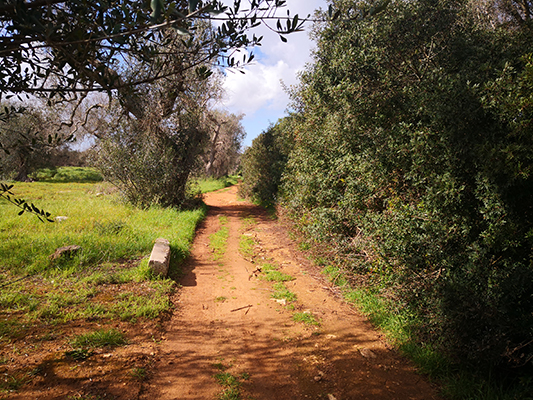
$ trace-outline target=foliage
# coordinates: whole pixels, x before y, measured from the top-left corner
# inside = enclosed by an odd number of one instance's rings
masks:
[[[241,146],[246,133],[240,121],[244,116],[243,114],[239,115],[232,114],[226,111],[214,110],[207,113],[206,123],[210,132],[210,137],[205,150],[203,157],[205,176],[210,177],[221,178],[235,172],[239,163]]]
[[[254,0],[246,10],[240,7],[240,1],[235,1],[231,8],[218,1],[181,0],[176,2],[157,1],[143,2],[128,0],[103,2],[95,0],[56,0],[49,2],[34,1],[25,2],[9,0],[0,6],[0,42],[4,45],[0,62],[0,93],[46,93],[63,96],[90,91],[102,91],[108,93],[112,90],[127,91],[137,85],[171,77],[178,80],[184,69],[170,71],[166,68],[165,55],[185,58],[194,54],[204,54],[205,60],[219,58],[221,65],[236,66],[238,62],[231,50],[254,45],[261,41],[257,36],[248,37],[247,31],[263,22],[276,9],[283,6],[285,2],[280,0]],[[120,65],[126,60],[131,63],[144,62],[155,56],[162,56],[161,63],[154,65],[148,75],[123,76]],[[210,21],[220,18],[221,24],[207,41],[194,41],[198,25],[202,20]],[[181,52],[161,53],[158,44],[162,38],[161,33],[169,29],[176,33],[173,39],[164,38],[167,44],[181,42],[187,47]],[[287,18],[287,24],[277,26],[280,34],[290,33],[301,29],[302,22],[297,16]],[[197,63],[186,67],[201,77],[210,74],[203,62],[196,57]],[[243,59],[249,61],[252,57]]]
[[[281,177],[285,167],[289,153],[292,147],[292,141],[291,122],[295,117],[286,117],[270,127],[253,140],[252,146],[246,150],[242,157],[241,163],[243,170],[243,182],[240,188],[240,194],[253,200],[266,205],[272,204],[276,199]]]
[[[120,203],[112,187],[106,184],[70,183],[19,183],[17,194],[31,201],[39,200],[43,207],[55,215],[66,217],[52,224],[42,224],[36,219],[25,215],[18,217],[6,211],[9,206],[4,201],[0,201],[0,269],[9,269],[12,273],[30,274],[41,272],[48,274],[70,274],[100,263],[133,258],[149,254],[157,237],[164,237],[170,240],[173,260],[183,260],[188,251],[189,244],[193,237],[196,223],[205,216],[205,210],[201,209],[181,212],[171,209],[166,210],[159,207],[154,207],[144,210],[133,209]],[[74,244],[82,246],[82,251],[71,259],[52,264],[48,258],[56,248]]]
[[[51,214],[43,209],[40,209],[32,203],[29,203],[25,200],[20,198],[14,197],[14,193],[12,191],[14,185],[8,185],[0,182],[0,198],[4,199],[8,202],[21,209],[18,214],[19,216],[27,212],[28,213],[36,215],[38,219],[42,222],[46,221],[52,222],[54,221],[50,218]]]
[[[294,143],[287,162],[278,194],[292,218],[312,242],[327,249],[326,258],[350,271],[344,277],[355,282],[363,282],[386,299],[388,308],[406,310],[416,323],[409,333],[420,343],[430,343],[449,359],[473,365],[481,372],[531,370],[533,357],[533,272],[532,263],[533,201],[531,97],[532,89],[531,61],[533,29],[527,21],[510,29],[507,17],[490,24],[480,23],[469,4],[453,1],[375,2],[333,1],[333,9],[354,18],[316,26],[317,47],[313,62],[301,76],[300,85],[292,90],[296,118],[291,130],[279,132]],[[265,175],[254,174],[247,185],[266,185]],[[259,151],[246,162],[254,171],[254,161],[265,159]]]
[[[271,19],[272,13],[285,4],[283,0],[254,0],[247,9],[241,9],[239,0],[229,7],[218,1],[182,0],[168,3],[163,0],[138,2],[127,0],[104,2],[93,0],[55,1],[47,2],[36,1],[26,2],[11,0],[0,4],[0,41],[2,48],[0,63],[0,98],[32,94],[47,97],[50,103],[73,102],[68,125],[72,126],[77,117],[76,128],[86,125],[91,109],[103,107],[97,103],[87,108],[82,105],[90,92],[101,92],[119,100],[123,116],[130,121],[115,136],[108,137],[104,147],[114,169],[105,175],[118,185],[130,202],[143,207],[155,203],[167,206],[181,206],[186,199],[186,182],[205,141],[206,133],[201,128],[201,110],[206,107],[195,97],[198,93],[197,81],[204,81],[211,76],[215,67],[238,67],[241,63],[234,58],[236,50],[260,44],[261,37],[249,36],[247,31]],[[275,30],[281,35],[301,30],[303,23],[296,14],[293,18],[287,13],[286,24],[277,23]],[[251,61],[254,55],[243,55],[243,63]],[[213,20],[221,20],[218,28],[212,27]],[[165,174],[158,184],[159,173]],[[172,113],[175,117],[173,121],[168,120]],[[78,115],[83,107],[85,115]],[[131,160],[132,168],[126,166]]]
[[[103,177],[94,168],[84,167],[61,167],[57,168],[47,168],[39,169],[30,176],[33,180],[41,182],[60,183],[75,182],[94,183],[103,181]]]
[[[0,116],[0,179],[13,179],[17,181],[29,181],[29,175],[37,169],[50,165],[51,159],[57,152],[59,148],[71,139],[70,135],[59,129],[59,125],[53,121],[58,118],[50,108],[44,107],[40,109],[34,108],[18,108],[11,105],[2,105],[3,110]]]
[[[126,338],[124,334],[114,329],[104,330],[103,329],[92,332],[75,336],[71,341],[71,345],[75,348],[93,348],[109,346],[113,347],[117,346],[121,346],[127,344]]]

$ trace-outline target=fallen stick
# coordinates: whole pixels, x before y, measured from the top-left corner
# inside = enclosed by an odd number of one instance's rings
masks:
[[[235,309],[231,310],[231,312],[233,312],[241,310],[248,308],[248,309],[254,305],[247,305],[249,306],[245,306]]]

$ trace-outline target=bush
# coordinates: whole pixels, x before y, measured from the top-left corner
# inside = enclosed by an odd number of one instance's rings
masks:
[[[251,147],[247,149],[242,157],[241,164],[243,171],[243,182],[240,188],[240,194],[253,200],[266,205],[273,204],[276,199],[280,182],[293,141],[291,136],[287,134],[291,121],[291,117],[287,117],[278,121],[277,125],[272,125],[265,131],[260,134],[253,142]]]
[[[292,94],[300,112],[293,120],[290,131],[276,131],[276,137],[295,137],[288,159],[283,160],[281,185],[277,191],[279,171],[246,173],[247,165],[253,172],[277,158],[266,151],[273,147],[263,136],[243,166],[250,190],[272,200],[278,196],[300,228],[314,243],[324,243],[331,260],[345,267],[362,282],[367,282],[399,308],[407,309],[419,323],[414,333],[420,342],[433,342],[451,359],[474,365],[480,370],[531,368],[533,356],[533,273],[532,262],[533,227],[532,58],[532,27],[507,29],[507,25],[480,26],[467,8],[453,1],[390,2],[381,13],[360,1],[333,1],[342,13],[354,15],[353,19],[332,22],[318,29],[315,61],[302,75],[300,85]]]

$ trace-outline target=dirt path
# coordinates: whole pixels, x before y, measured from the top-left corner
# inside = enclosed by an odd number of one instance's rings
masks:
[[[436,390],[414,371],[410,364],[393,352],[365,320],[332,294],[332,289],[312,272],[307,261],[298,252],[282,227],[259,208],[236,199],[237,186],[209,194],[204,199],[210,208],[208,216],[199,229],[185,273],[174,299],[177,309],[165,327],[166,335],[160,343],[153,375],[143,385],[141,396],[142,400],[199,399],[216,399],[226,387],[226,399],[338,399],[437,399]],[[271,298],[274,284],[252,274],[263,259],[296,279],[285,283],[286,288],[297,295],[293,311]],[[221,220],[229,229],[227,248],[222,258],[216,261],[209,246],[210,236],[221,228]],[[239,241],[242,234],[255,239],[255,264],[239,254]],[[321,322],[319,326],[292,321],[293,314],[307,310]],[[232,398],[229,389],[214,378],[216,374],[233,377],[240,385],[235,384]]]

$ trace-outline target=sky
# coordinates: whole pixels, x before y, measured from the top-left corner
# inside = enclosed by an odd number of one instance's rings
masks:
[[[306,63],[311,60],[310,55],[314,44],[309,38],[308,33],[311,23],[307,23],[305,31],[286,35],[287,43],[282,42],[277,34],[264,27],[259,27],[253,32],[258,36],[263,35],[262,45],[252,50],[255,57],[251,65],[244,67],[244,73],[227,71],[224,85],[225,95],[220,106],[235,114],[246,114],[241,122],[247,133],[244,143],[244,147],[250,146],[254,138],[267,129],[270,123],[274,123],[280,118],[286,115],[286,111],[289,101],[288,95],[284,92],[282,82],[288,87],[297,83],[297,73],[304,69]],[[286,15],[286,9],[290,10],[291,17],[298,13],[299,18],[304,18],[318,8],[327,9],[326,0],[287,0],[287,5],[282,11],[281,15]]]

